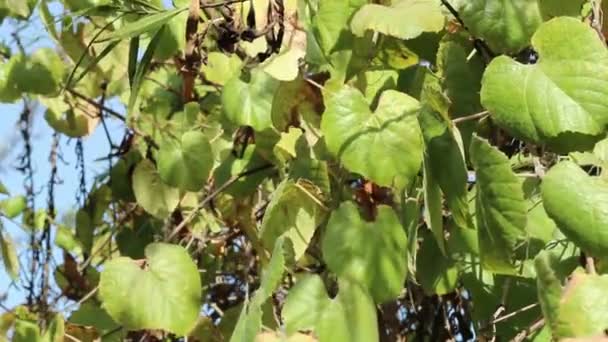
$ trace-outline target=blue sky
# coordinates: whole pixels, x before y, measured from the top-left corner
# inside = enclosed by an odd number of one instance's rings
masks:
[[[23,149],[22,141],[17,124],[23,105],[20,101],[14,104],[0,104],[0,181],[8,188],[12,195],[24,194],[23,175],[14,168],[18,163],[17,157]],[[46,208],[46,186],[50,173],[49,157],[53,131],[47,124],[43,117],[45,109],[39,105],[35,112],[32,131],[33,161],[35,189],[40,192],[36,199],[36,208]],[[55,198],[58,217],[67,212],[75,209],[76,195],[78,188],[78,174],[76,168],[75,139],[70,140],[62,135],[60,146],[61,155],[67,164],[58,162],[59,174],[62,183],[56,186]],[[83,140],[87,183],[89,189],[96,175],[107,171],[108,161],[94,162],[108,153],[110,147],[102,127],[95,130],[93,135]],[[45,38],[42,24],[34,16],[31,26],[20,34],[29,52],[41,47],[53,47],[52,42]],[[12,284],[3,267],[0,266],[0,297],[7,295],[7,299],[2,304],[6,307],[10,308],[23,302],[25,294],[18,284]],[[5,227],[14,240],[20,253],[26,252],[28,235],[20,228],[6,219],[2,219]],[[6,20],[0,27],[0,40],[14,48],[14,42],[10,34],[14,31],[14,23]],[[119,144],[124,132],[124,125],[120,122],[113,120],[108,120],[109,131],[115,144]],[[54,253],[58,256],[57,261],[62,262],[60,253]]]

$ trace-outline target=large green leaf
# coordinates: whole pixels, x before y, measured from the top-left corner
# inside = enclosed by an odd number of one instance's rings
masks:
[[[145,210],[154,216],[163,219],[169,216],[177,206],[179,201],[179,190],[168,186],[163,183],[153,164],[148,160],[144,160],[137,165],[132,175],[133,191],[138,204],[142,206]]]
[[[476,205],[476,216],[478,231],[478,237],[482,263],[489,271],[513,273],[513,256],[517,244],[525,235],[527,207],[525,202],[521,183],[517,176],[512,172],[508,158],[482,138],[474,135],[470,148],[471,161],[476,171],[477,188]]]
[[[191,131],[183,134],[179,142],[167,139],[161,146],[158,156],[158,169],[161,178],[166,184],[177,187],[184,191],[198,191],[204,186],[206,182],[214,162],[211,147],[207,138],[202,132],[196,131]]]
[[[316,187],[302,181],[298,182],[287,180],[280,184],[274,192],[271,200],[266,209],[260,233],[262,241],[267,248],[271,248],[280,236],[286,236],[292,241],[296,260],[300,258],[304,253],[312,237],[324,214],[323,204],[316,196],[315,191]]]
[[[551,168],[542,182],[542,195],[544,208],[552,219],[556,222],[559,229],[585,252],[597,257],[608,257],[608,181],[588,176],[581,168],[572,162],[562,162]]]
[[[530,38],[542,21],[540,10],[537,1],[529,0],[459,0],[456,5],[459,15],[474,36],[484,39],[491,48],[496,52],[517,52],[528,45]]]
[[[369,295],[356,284],[343,280],[338,280],[339,288],[338,295],[333,299],[329,299],[322,280],[318,275],[306,275],[301,277],[289,293],[282,312],[285,322],[287,335],[291,335],[300,330],[314,330],[320,342],[344,341],[359,342],[378,341],[378,330],[376,322],[376,310],[373,302]]]
[[[608,118],[608,95],[604,86],[608,81],[608,52],[595,31],[574,18],[560,17],[543,24],[532,38],[532,43],[540,56],[540,61],[534,65],[522,65],[505,56],[494,59],[485,72],[481,94],[482,104],[493,114],[492,118],[517,138],[547,144],[559,151],[569,151],[591,148],[593,144],[604,136]]]
[[[336,156],[351,171],[358,173],[382,186],[401,185],[410,182],[420,169],[422,160],[422,136],[417,119],[417,115],[420,108],[418,101],[408,95],[392,90],[388,90],[382,93],[376,110],[372,112],[363,94],[354,88],[345,86],[337,92],[327,94],[326,103],[326,109],[323,115],[321,127],[329,151]]]
[[[206,79],[211,82],[223,86],[238,73],[241,68],[242,62],[236,55],[228,55],[218,52],[210,52],[207,57],[207,63],[201,66],[201,70]]]
[[[230,121],[238,125],[252,126],[256,131],[262,131],[272,126],[271,113],[274,96],[276,90],[280,82],[261,70],[257,69],[252,69],[250,74],[242,77],[237,75],[227,82],[222,92],[222,99],[223,109],[226,116]]]
[[[608,275],[592,275],[586,274],[579,270],[570,280],[563,293],[560,302],[558,319],[553,334],[556,338],[573,337],[580,337],[605,336],[605,332],[608,327],[608,296],[606,296],[608,289]]]
[[[344,202],[332,213],[326,228],[322,243],[323,256],[330,270],[340,277],[356,281],[367,288],[376,302],[380,303],[397,297],[402,290],[407,270],[407,238],[403,228],[397,216],[391,207],[382,205],[377,207],[377,214],[374,221],[366,222],[361,216],[354,202]]]
[[[202,287],[197,267],[183,247],[161,243],[154,243],[147,246],[145,252],[146,256],[145,265],[139,264],[130,258],[120,257],[112,260],[105,265],[100,281],[100,294],[104,308],[114,320],[122,325],[127,329],[139,330],[144,329],[162,329],[181,335],[187,334],[195,325],[199,315]]]
[[[441,11],[439,0],[401,0],[393,2],[391,6],[386,6],[378,4],[366,4],[357,11],[353,17],[350,26],[353,33],[358,36],[363,36],[366,30],[370,30],[402,39],[411,39],[416,37],[425,32],[438,32],[443,28],[445,19]]]

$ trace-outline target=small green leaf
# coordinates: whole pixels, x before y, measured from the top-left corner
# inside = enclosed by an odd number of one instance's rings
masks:
[[[288,294],[282,313],[285,320],[286,330],[288,336],[292,335],[299,330],[314,330],[320,342],[345,341],[358,342],[379,341],[376,319],[376,309],[370,296],[358,285],[342,279],[338,280],[339,290],[338,294],[334,299],[329,299],[322,280],[317,274],[309,274],[301,277]]]
[[[433,233],[436,240],[436,246],[438,246],[441,254],[446,255],[445,238],[443,223],[443,207],[441,190],[438,184],[435,180],[431,172],[429,164],[431,162],[426,157],[423,166],[424,205],[423,213],[424,221]]]
[[[596,177],[590,177],[582,169],[572,162],[562,162],[551,168],[542,181],[542,191],[543,205],[548,214],[557,224],[558,228],[582,250],[596,257],[604,257],[608,256],[608,203],[608,182]]]
[[[36,323],[28,320],[17,319],[15,323],[14,334],[12,341],[15,342],[42,342],[40,334],[40,329]]]
[[[153,164],[148,160],[143,160],[138,164],[133,173],[132,179],[133,187],[133,191],[138,204],[155,217],[163,219],[169,216],[177,206],[179,201],[179,190],[168,186],[163,183],[158,173],[155,169]]]
[[[27,207],[27,202],[25,196],[19,195],[0,201],[0,213],[10,219],[12,219],[22,214]]]
[[[222,94],[222,102],[224,112],[228,120],[238,125],[252,126],[256,131],[262,131],[272,126],[271,113],[274,95],[280,82],[276,80],[262,70],[257,69],[253,69],[250,75],[245,79],[237,75],[230,80],[223,89]]]
[[[15,246],[10,236],[3,231],[0,231],[0,245],[2,256],[3,263],[6,271],[13,280],[17,280],[19,276],[19,271],[20,265]]]
[[[116,258],[105,264],[101,277],[99,287],[103,306],[114,320],[122,325],[127,329],[139,330],[146,329],[163,329],[179,335],[185,335],[194,327],[199,316],[202,287],[197,267],[185,249],[179,246],[161,243],[152,243],[145,248],[146,263],[143,267],[132,259],[123,257]]]
[[[397,297],[402,290],[407,271],[407,238],[403,228],[397,216],[391,207],[382,205],[377,207],[377,214],[374,221],[366,222],[360,215],[356,205],[352,202],[343,202],[337,210],[333,211],[326,228],[322,243],[322,250],[324,258],[329,268],[340,277],[356,281],[367,288],[376,302],[380,303]]]
[[[408,95],[392,90],[388,90],[382,93],[376,110],[372,113],[370,106],[361,92],[349,86],[345,86],[336,93],[328,94],[326,101],[326,109],[323,115],[321,127],[329,151],[336,156],[350,171],[358,173],[382,186],[390,186],[396,184],[402,186],[411,181],[420,169],[422,161],[422,136],[417,119],[417,115],[420,108],[418,101]]]
[[[175,16],[188,9],[188,7],[182,7],[173,10],[147,15],[136,21],[132,22],[128,22],[117,30],[103,36],[98,40],[99,42],[108,41],[129,39],[145,33],[157,30],[162,26],[167,23]]]
[[[608,118],[605,113],[608,106],[608,94],[602,85],[608,82],[608,52],[595,31],[577,19],[565,17],[560,17],[543,24],[532,38],[532,44],[540,56],[539,63],[531,65],[521,64],[505,56],[496,57],[485,71],[481,93],[481,102],[492,114],[492,119],[516,137],[537,143],[545,143],[559,152],[591,149],[595,143],[604,137]]]
[[[353,33],[358,36],[363,36],[366,30],[370,30],[402,39],[411,39],[416,37],[425,32],[438,32],[443,28],[445,20],[440,7],[440,2],[437,0],[401,0],[393,2],[391,6],[386,6],[378,4],[367,4],[360,8],[352,18],[350,26]]]
[[[207,138],[202,132],[196,131],[191,131],[183,134],[180,143],[167,139],[162,144],[158,153],[158,169],[161,178],[166,184],[177,187],[183,191],[198,191],[205,185],[213,164],[214,160],[210,144]]]
[[[41,342],[64,342],[65,329],[65,325],[63,315],[59,314],[55,314],[48,327],[42,337]]]
[[[10,195],[9,191],[8,190],[2,182],[0,182],[0,194],[6,195]]]
[[[482,138],[474,135],[470,149],[471,161],[475,169],[477,178],[476,215],[478,231],[478,237],[482,263],[486,269],[499,273],[505,273],[509,274],[514,272],[513,257],[517,243],[525,236],[526,218],[527,210],[521,183],[517,176],[512,172],[508,158]]]
[[[218,52],[210,52],[207,57],[207,63],[201,66],[201,70],[206,79],[210,82],[223,86],[227,84],[227,82],[240,72],[243,62],[235,55],[228,55]]]

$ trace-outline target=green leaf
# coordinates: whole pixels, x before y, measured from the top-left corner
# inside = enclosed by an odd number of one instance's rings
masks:
[[[158,169],[161,178],[166,184],[177,187],[183,191],[199,191],[205,184],[211,170],[214,160],[210,144],[206,136],[202,133],[198,131],[191,131],[183,134],[180,143],[167,138],[163,143],[158,153]]]
[[[558,338],[575,337],[605,336],[605,332],[608,327],[608,296],[605,295],[608,290],[608,275],[599,276],[597,275],[590,275],[580,272],[576,272],[570,280],[563,293],[560,303],[558,321],[552,335]]]
[[[99,42],[108,41],[129,39],[145,33],[157,30],[162,26],[167,23],[175,16],[188,9],[188,7],[182,7],[173,10],[155,13],[150,15],[147,15],[136,21],[128,22],[115,31],[103,36],[98,40]]]
[[[455,264],[445,256],[445,251],[440,250],[435,239],[427,231],[422,235],[423,241],[416,259],[416,269],[421,270],[417,274],[417,278],[422,286],[425,293],[430,296],[435,295],[444,295],[449,293],[456,289],[458,278],[458,270]]]
[[[608,52],[603,44],[598,38],[597,33],[585,24],[574,18],[560,17],[543,24],[532,38],[532,44],[539,54],[540,58],[539,63],[532,65],[520,64],[505,56],[495,58],[488,67],[484,75],[481,99],[484,106],[493,114],[492,118],[502,127],[518,138],[538,143],[546,143],[555,150],[567,152],[577,150],[589,149],[605,135],[605,128],[608,123],[608,115],[605,114],[608,107],[608,97],[602,85],[608,81]]]
[[[21,91],[18,87],[17,78],[20,77],[18,72],[23,68],[22,66],[25,62],[25,57],[21,54],[15,54],[7,61],[0,62],[0,102],[9,103],[13,102],[19,99],[21,95]]]
[[[244,305],[230,340],[232,342],[245,342],[252,341],[262,327],[262,306],[280,284],[286,266],[285,247],[286,238],[278,238],[275,243],[271,259],[262,272],[260,288],[255,293],[252,300]]]
[[[545,20],[551,19],[555,17],[564,16],[580,17],[583,6],[587,1],[585,0],[571,0],[567,1],[561,0],[540,0],[539,4],[542,15]]]
[[[347,23],[351,15],[350,0],[336,0],[334,1],[320,1],[318,5],[318,9],[314,18],[313,19],[313,31],[318,38],[318,42],[321,49],[325,56],[329,56],[329,55],[337,44],[340,37],[347,27]]]
[[[381,303],[396,298],[402,290],[407,271],[407,238],[403,228],[397,216],[391,207],[380,205],[377,209],[377,214],[374,221],[366,222],[360,215],[354,202],[343,202],[337,210],[333,211],[326,228],[322,243],[323,256],[330,270],[336,273],[339,277],[356,281],[367,288],[376,302]]]
[[[4,266],[7,273],[13,280],[17,280],[19,277],[19,271],[20,265],[15,246],[10,236],[3,231],[0,231],[0,245]],[[0,228],[2,228],[1,223],[0,224]]]
[[[298,182],[287,180],[280,184],[274,192],[271,200],[266,209],[260,232],[261,239],[266,248],[270,248],[280,236],[286,236],[292,241],[296,260],[301,258],[308,246],[318,225],[320,224],[325,212],[323,204],[315,195],[316,187],[310,185],[302,181]]]
[[[9,191],[8,190],[5,185],[1,182],[0,183],[0,194],[6,195],[10,195]]]
[[[85,301],[76,311],[72,313],[68,320],[70,323],[85,326],[91,326],[95,328],[98,333],[106,337],[101,341],[111,340],[114,341],[122,341],[121,336],[124,329],[120,329],[120,325],[113,320],[106,311],[93,301]]]
[[[36,323],[27,320],[17,319],[15,323],[14,334],[12,341],[15,342],[42,342],[40,334],[40,329]]]
[[[227,82],[240,72],[243,62],[235,55],[228,55],[218,52],[210,52],[207,57],[207,63],[201,66],[202,73],[209,82],[223,86],[227,84]]]
[[[571,240],[584,251],[596,257],[608,257],[608,232],[606,228],[608,224],[608,182],[602,179],[588,176],[582,169],[572,162],[563,162],[552,167],[543,179],[542,190],[543,205],[549,216],[556,222],[559,229]]]
[[[148,160],[144,160],[138,164],[133,173],[132,179],[133,187],[133,191],[138,204],[142,206],[147,212],[158,218],[163,219],[169,216],[177,206],[179,201],[179,190],[168,186],[163,183],[158,173],[155,169],[153,164]]]
[[[12,80],[16,83],[16,87],[22,92],[44,95],[56,95],[59,91],[61,82],[65,72],[65,64],[58,55],[57,52],[49,48],[42,48],[37,50],[26,58],[23,62],[15,64],[13,69],[14,75],[19,75]]]
[[[276,80],[260,69],[253,69],[248,77],[240,77],[237,75],[230,80],[223,89],[221,98],[224,112],[228,120],[238,125],[252,126],[256,131],[262,131],[272,126],[271,113],[274,94],[280,82]]]
[[[443,223],[443,207],[441,190],[438,184],[435,180],[431,172],[429,164],[430,162],[428,156],[423,163],[423,175],[424,197],[424,201],[425,205],[423,211],[423,215],[426,226],[430,228],[436,240],[437,245],[441,254],[446,256],[445,237]]]
[[[411,39],[416,37],[425,32],[438,32],[443,28],[445,19],[441,11],[439,0],[401,0],[393,2],[391,6],[386,6],[378,4],[367,4],[360,8],[353,17],[350,24],[351,29],[354,34],[358,36],[363,36],[366,30],[370,30],[402,39]]]
[[[106,263],[102,273],[99,286],[101,299],[104,307],[113,319],[127,329],[139,330],[146,329],[162,329],[180,335],[185,335],[195,326],[200,311],[202,287],[197,267],[183,247],[162,243],[152,243],[145,248],[146,263],[143,268],[135,261],[129,258],[122,257],[116,258]]]
[[[338,280],[339,290],[338,295],[333,299],[329,299],[322,280],[317,274],[309,274],[301,277],[288,294],[282,313],[285,321],[287,336],[292,335],[299,330],[314,330],[320,342],[343,341],[362,342],[375,341],[379,340],[376,318],[376,310],[373,302],[369,295],[356,284],[342,279]]]
[[[542,251],[535,259],[535,268],[537,276],[537,285],[539,302],[544,316],[547,321],[547,325],[551,327],[552,330],[556,328],[558,318],[560,301],[562,289],[560,281],[554,271],[555,257],[548,252]]]
[[[421,112],[419,120],[426,146],[426,166],[429,179],[425,181],[441,189],[446,198],[447,205],[451,211],[455,222],[460,228],[469,228],[473,226],[472,218],[468,210],[467,187],[467,171],[465,162],[451,125],[437,112],[425,108]],[[439,201],[435,210],[441,212],[442,207]],[[440,243],[440,248],[444,249]]]
[[[25,196],[19,195],[0,201],[0,214],[10,219],[12,219],[22,214],[27,207],[27,202]]]
[[[155,52],[161,41],[164,32],[166,28],[165,26],[161,26],[156,33],[155,33],[146,49],[142,58],[137,66],[133,80],[127,110],[127,112],[130,116],[133,111],[145,75],[148,71],[150,67]]]
[[[470,148],[471,161],[475,169],[477,178],[476,215],[481,260],[485,268],[494,272],[511,274],[514,270],[513,259],[514,252],[518,243],[525,235],[527,209],[521,183],[517,176],[512,172],[508,158],[482,138],[474,135]]]
[[[422,137],[417,119],[417,115],[420,108],[418,101],[408,95],[392,90],[387,90],[381,94],[377,108],[373,114],[361,91],[345,86],[337,92],[328,95],[326,101],[326,109],[323,115],[321,127],[329,151],[336,156],[350,171],[358,173],[382,186],[401,185],[410,182],[420,169],[422,160]],[[374,159],[374,163],[369,162]]]
[[[47,329],[43,335],[41,341],[44,342],[64,342],[65,329],[65,325],[63,315],[59,314],[55,314],[49,325]]]
[[[477,37],[482,38],[490,47],[493,51],[501,53],[510,52],[517,52],[529,44],[530,38],[542,22],[541,14],[537,1],[523,0],[497,1],[495,0],[459,0],[456,6],[459,15],[472,34]]]

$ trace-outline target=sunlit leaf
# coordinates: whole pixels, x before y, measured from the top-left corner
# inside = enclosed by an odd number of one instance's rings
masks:
[[[100,286],[99,290],[103,305],[113,319],[128,329],[163,329],[181,335],[187,334],[195,325],[199,315],[201,295],[201,283],[197,268],[185,249],[179,246],[160,243],[149,244],[146,250],[145,264],[139,263],[129,258],[122,257],[112,260],[106,264],[101,275]]]
[[[608,80],[608,52],[595,31],[574,18],[560,17],[543,24],[532,38],[532,44],[540,56],[539,63],[531,65],[521,64],[505,56],[495,58],[485,71],[481,96],[482,104],[493,114],[491,118],[517,138],[539,143],[545,143],[557,150],[566,152],[591,148],[593,144],[603,138],[608,120],[606,113],[608,106],[608,96],[602,92],[603,86]]]
[[[168,217],[176,207],[179,201],[179,190],[164,184],[154,166],[150,161],[144,160],[138,164],[134,171],[132,176],[133,190],[138,203],[148,212],[154,216],[162,219]]]
[[[391,6],[386,6],[378,4],[367,4],[360,8],[353,17],[350,24],[351,29],[354,34],[362,37],[366,30],[370,30],[402,39],[411,39],[416,37],[422,33],[430,31],[435,32],[440,31],[443,27],[445,20],[440,7],[440,1],[436,0],[400,0],[393,2]]]

